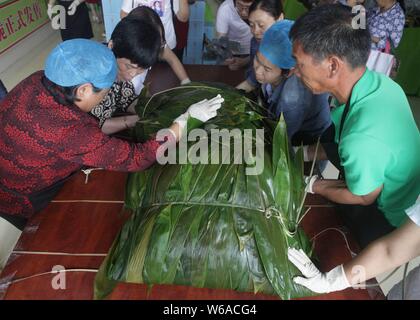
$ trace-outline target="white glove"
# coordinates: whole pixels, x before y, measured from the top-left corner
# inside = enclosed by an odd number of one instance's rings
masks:
[[[52,19],[53,9],[53,4],[48,3],[48,5],[47,14],[50,20]]]
[[[188,78],[184,79],[180,82],[181,85],[185,85],[191,83],[191,80]]]
[[[321,273],[304,252],[303,250],[297,250],[293,248],[288,248],[288,259],[300,270],[304,277],[297,277],[293,279],[295,283],[304,286],[314,292],[319,293],[326,293],[343,290],[351,286],[348,281],[344,272],[343,264],[338,266],[327,273]]]
[[[217,115],[217,111],[221,106],[224,100],[219,94],[211,100],[206,99],[194,104],[190,106],[186,112],[173,121],[178,124],[182,133],[186,126],[189,117],[195,118],[202,122],[206,122]]]
[[[81,3],[80,0],[74,0],[70,5],[68,9],[68,15],[74,15],[76,11],[77,7]]]
[[[305,191],[312,194],[316,194],[315,193],[313,190],[313,184],[319,179],[318,175],[315,175],[311,176],[305,176],[304,181],[305,179],[306,188],[305,186]]]

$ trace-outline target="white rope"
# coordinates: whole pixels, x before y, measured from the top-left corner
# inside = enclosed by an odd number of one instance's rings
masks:
[[[6,286],[6,287],[16,283],[31,279],[37,277],[44,276],[44,275],[61,273],[74,272],[84,272],[97,273],[98,271],[98,269],[65,269],[63,270],[55,271],[51,271],[37,274],[26,277],[20,278],[4,283],[1,283],[0,281],[0,286]]]
[[[53,252],[33,251],[24,251],[16,250],[11,252],[13,253],[11,254],[24,255],[45,255],[64,256],[73,256],[92,257],[104,257],[108,255],[104,253],[73,253],[57,252]]]
[[[308,193],[305,186],[305,191],[304,196],[298,210],[298,214],[297,221],[298,221],[296,227],[299,225],[302,220],[303,217],[299,217],[300,214],[304,206],[304,203],[306,199],[307,193]],[[318,149],[320,141],[320,137],[319,137],[316,145],[314,157],[311,168],[309,177],[312,177],[318,153]],[[307,210],[304,215],[306,215],[307,214],[309,210]]]
[[[341,230],[337,228],[329,228],[322,230],[322,231],[313,237],[312,236],[311,241],[315,240],[316,238],[322,234],[327,231],[333,230],[337,231],[342,234],[346,243],[347,248],[349,251],[352,257],[355,257],[357,254],[351,250],[346,236],[344,232]]]
[[[122,204],[126,203],[122,200],[53,200],[50,202],[55,203],[96,203],[113,204]]]

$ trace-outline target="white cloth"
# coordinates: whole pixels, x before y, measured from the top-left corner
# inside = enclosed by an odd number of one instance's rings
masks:
[[[416,224],[420,227],[420,197],[419,197],[414,205],[407,209],[406,208],[406,212],[410,219]]]
[[[171,5],[170,0],[123,0],[121,10],[127,13],[131,12],[131,10],[137,7],[142,5],[147,6],[155,10],[159,15],[162,21],[164,27],[165,33],[166,42],[170,49],[174,49],[176,46],[176,38],[172,16]],[[159,2],[161,10],[156,7]]]
[[[6,264],[16,244],[17,243],[22,232],[10,223],[4,219],[0,217],[0,273]]]
[[[393,66],[395,61],[395,59],[393,55],[381,52],[377,50],[371,50],[366,66],[367,66],[369,70],[384,74],[388,76],[390,75]]]
[[[241,50],[238,54],[250,54],[250,43],[252,36],[249,25],[244,22],[239,15],[234,5],[233,0],[225,0],[219,7],[217,12],[216,23],[216,30],[218,33],[227,34],[228,40],[239,42],[241,46]]]
[[[151,69],[147,69],[147,70],[131,79],[131,83],[133,84],[135,93],[137,95],[139,95],[141,91],[144,87],[144,82],[149,70]]]

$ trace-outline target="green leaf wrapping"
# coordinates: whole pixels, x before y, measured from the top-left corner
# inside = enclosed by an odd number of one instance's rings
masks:
[[[217,117],[202,125],[209,133],[212,128],[246,130],[264,128],[264,151],[259,156],[254,145],[251,153],[264,164],[262,172],[256,175],[247,175],[245,170],[251,166],[244,163],[234,163],[234,159],[242,158],[242,154],[235,153],[233,139],[228,143],[231,149],[227,159],[230,163],[212,164],[210,160],[218,152],[221,160],[220,140],[216,148],[209,148],[208,164],[157,164],[145,171],[130,174],[127,182],[126,195],[126,206],[134,211],[116,239],[96,278],[95,287],[95,298],[105,298],[117,282],[127,282],[153,284],[173,284],[275,294],[284,299],[314,295],[310,291],[294,283],[292,278],[300,273],[287,259],[287,247],[302,248],[307,254],[311,255],[311,245],[301,229],[296,227],[301,211],[300,207],[304,195],[302,151],[298,152],[295,160],[289,153],[286,127],[283,118],[279,121],[273,135],[273,125],[263,117],[263,109],[227,85],[192,84],[154,95],[150,100],[143,95],[136,109],[142,120],[134,130],[138,141],[143,141],[160,129],[168,126],[193,103],[221,94],[225,101]],[[194,142],[188,142],[188,154],[195,153]],[[210,138],[207,142],[210,147],[212,142]]]

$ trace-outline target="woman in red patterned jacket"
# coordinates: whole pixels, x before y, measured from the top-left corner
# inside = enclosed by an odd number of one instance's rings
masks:
[[[162,142],[152,139],[142,144],[131,143],[107,136],[98,128],[97,120],[88,114],[106,95],[117,76],[117,65],[113,53],[104,45],[85,39],[74,39],[59,44],[50,54],[46,62],[45,71],[38,71],[24,80],[13,89],[0,104],[0,205],[0,216],[11,222],[18,228],[23,229],[27,218],[44,208],[53,198],[67,178],[84,166],[101,167],[109,170],[124,171],[137,171],[146,169],[155,162],[158,149]],[[173,134],[167,134],[166,141],[178,140],[184,130],[188,117],[196,118],[204,122],[216,115],[216,111],[221,105],[223,98],[216,98],[211,100],[197,103],[189,107],[186,113],[177,118],[169,129]],[[156,41],[154,54],[159,55],[160,45],[160,36],[157,30],[151,26],[148,32]]]

